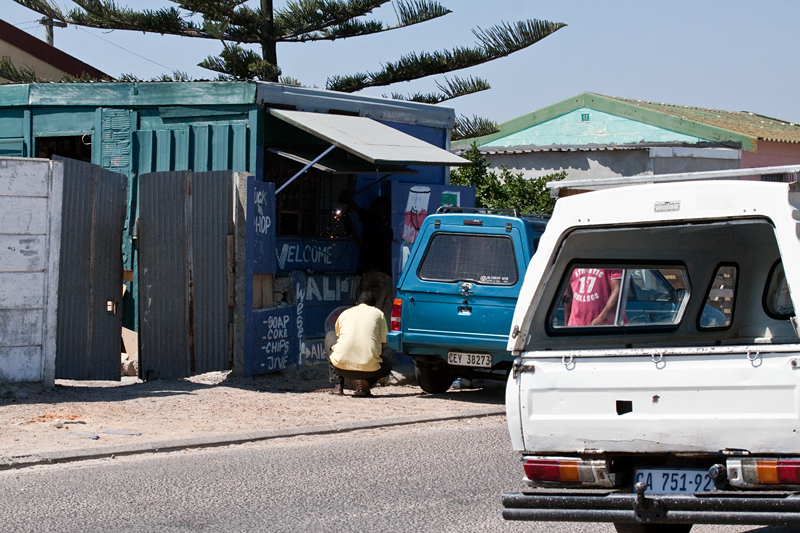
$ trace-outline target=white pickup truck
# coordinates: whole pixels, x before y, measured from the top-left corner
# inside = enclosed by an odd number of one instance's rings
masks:
[[[800,184],[744,181],[693,181],[620,187],[560,198],[528,269],[513,318],[508,348],[516,357],[506,390],[507,417],[513,449],[521,453],[527,488],[503,495],[504,518],[511,520],[613,522],[619,532],[688,532],[694,523],[727,524],[800,525],[800,342],[795,321],[795,299],[800,303]]]

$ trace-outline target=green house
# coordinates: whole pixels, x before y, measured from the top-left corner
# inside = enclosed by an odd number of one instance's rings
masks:
[[[800,163],[800,126],[791,122],[768,117],[751,112],[735,112],[620,98],[586,92],[503,123],[495,134],[459,142],[457,148],[464,149],[475,143],[495,169],[504,165],[510,170],[534,178],[564,170],[568,179],[612,177],[762,167]]]

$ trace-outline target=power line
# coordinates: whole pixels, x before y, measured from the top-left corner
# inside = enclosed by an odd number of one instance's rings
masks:
[[[171,67],[166,66],[134,52],[108,40],[90,32],[82,27],[76,26],[79,29],[90,35],[91,35],[127,52],[140,58],[162,67],[172,71],[178,70]]]
[[[33,23],[38,23],[39,20],[37,19],[33,19],[35,20],[21,22],[17,23],[12,23],[13,26],[20,26]]]

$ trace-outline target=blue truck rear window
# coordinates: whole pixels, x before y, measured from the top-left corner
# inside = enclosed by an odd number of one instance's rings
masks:
[[[421,280],[446,282],[469,281],[481,284],[510,286],[516,284],[518,280],[517,264],[512,239],[506,236],[438,233],[431,240],[418,270],[418,275]]]

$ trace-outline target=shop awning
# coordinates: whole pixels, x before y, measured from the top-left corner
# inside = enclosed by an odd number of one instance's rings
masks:
[[[343,151],[332,152],[317,161],[321,151],[318,147],[296,146],[285,146],[283,147],[269,147],[267,150],[278,155],[305,165],[311,164],[316,169],[333,174],[417,174],[418,172],[405,166],[395,165],[376,165]]]
[[[471,165],[470,161],[369,118],[336,114],[316,113],[269,108],[269,113],[273,116],[375,165],[394,165],[398,166],[413,165],[458,166]]]

